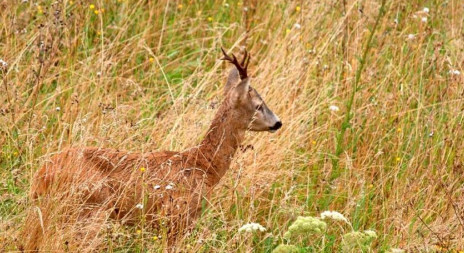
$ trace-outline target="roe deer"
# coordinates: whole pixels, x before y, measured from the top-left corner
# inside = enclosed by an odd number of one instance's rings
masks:
[[[199,213],[202,199],[208,196],[229,168],[233,156],[243,139],[246,130],[274,132],[283,126],[280,119],[270,110],[256,90],[250,86],[250,79],[247,72],[250,57],[247,52],[240,63],[234,55],[230,56],[221,48],[224,55],[223,59],[235,65],[230,71],[224,91],[225,98],[219,108],[205,137],[199,145],[181,152],[168,151],[144,153],[131,153],[117,150],[92,147],[70,149],[53,156],[35,175],[31,187],[31,197],[38,200],[38,208],[42,216],[34,221],[44,223],[47,207],[39,204],[61,193],[62,198],[80,199],[82,205],[81,210],[86,213],[79,216],[87,218],[98,213],[120,220],[127,224],[133,224],[140,221],[143,214],[145,221],[159,228],[161,224],[168,229],[169,237],[181,233],[183,229],[188,227]],[[39,226],[39,230],[27,232],[29,239],[24,246],[29,250],[37,250],[48,226]]]

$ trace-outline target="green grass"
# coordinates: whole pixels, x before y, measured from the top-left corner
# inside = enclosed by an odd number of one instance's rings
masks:
[[[26,212],[34,206],[28,196],[29,185],[34,173],[48,157],[70,146],[103,146],[133,151],[180,150],[197,144],[205,132],[221,100],[227,66],[219,60],[221,46],[238,53],[243,45],[252,53],[252,85],[262,94],[270,108],[283,119],[284,127],[277,134],[249,133],[244,144],[252,144],[255,149],[237,153],[230,169],[209,201],[204,203],[203,213],[192,232],[180,241],[186,251],[207,252],[269,252],[283,241],[282,235],[299,215],[317,215],[324,210],[336,210],[348,217],[356,230],[374,229],[379,236],[372,245],[373,252],[382,252],[396,246],[413,252],[438,250],[436,244],[448,250],[464,249],[463,202],[464,181],[463,77],[449,72],[463,69],[463,4],[459,1],[386,1],[384,12],[379,16],[381,1],[344,1],[153,1],[105,0],[93,1],[57,1],[3,1],[4,11],[0,13],[0,57],[9,65],[0,73],[0,251],[16,251],[17,229],[22,227]],[[156,252],[164,248],[164,238],[154,241],[152,236],[164,233],[143,228],[142,236],[135,232],[142,227],[115,227],[103,237],[102,249],[115,252]],[[327,235],[324,248],[317,243],[307,246],[307,252],[336,252],[341,235]],[[268,228],[267,232],[253,235],[238,233],[237,229],[247,222],[257,222]],[[341,111],[329,111],[329,105],[337,105]],[[423,13],[423,7],[429,7],[430,13]]]

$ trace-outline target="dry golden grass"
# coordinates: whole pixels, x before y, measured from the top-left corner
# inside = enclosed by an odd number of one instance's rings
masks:
[[[380,1],[193,1],[100,0],[93,2],[74,0],[24,2],[2,0],[0,16],[0,56],[9,66],[2,67],[0,93],[0,251],[15,251],[19,241],[17,230],[23,226],[26,213],[34,207],[27,194],[33,173],[52,155],[68,147],[88,146],[107,147],[133,151],[182,150],[199,143],[221,101],[227,66],[219,60],[221,46],[239,52],[244,45],[252,54],[251,70],[252,84],[262,95],[271,109],[282,118],[284,127],[275,134],[249,133],[245,143],[255,148],[237,154],[230,170],[223,179],[212,199],[208,200],[194,230],[179,242],[179,251],[199,252],[270,252],[280,241],[289,224],[299,215],[316,215],[325,210],[337,210],[350,218],[355,229],[375,229],[379,235],[373,247],[376,252],[398,247],[414,252],[436,250],[438,246],[448,250],[464,248],[464,178],[463,77],[457,72],[463,69],[464,53],[462,3],[456,0],[442,1],[386,1],[383,15],[379,15]],[[153,240],[156,233],[142,226],[125,227],[109,220],[95,239],[99,243],[87,245],[85,250],[130,251],[162,251],[165,246],[164,238]],[[267,232],[251,236],[236,232],[246,222],[258,222],[268,228]],[[89,224],[73,224],[65,232],[85,231]],[[335,251],[336,239],[330,239],[321,251]],[[71,208],[68,203],[55,203],[54,208]],[[51,247],[62,242],[49,237]],[[328,110],[331,105],[339,106],[339,111]],[[372,42],[366,46],[372,31]]]

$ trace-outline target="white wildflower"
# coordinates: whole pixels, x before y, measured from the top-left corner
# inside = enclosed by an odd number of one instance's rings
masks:
[[[428,17],[422,17],[421,20],[423,23],[426,23],[428,19],[426,18]]]
[[[161,188],[161,186],[159,185],[155,185],[154,188],[156,190]]]
[[[394,21],[395,24],[398,24],[399,22],[398,18],[395,18]]]
[[[298,23],[297,23],[293,26],[297,29],[301,29],[301,25]]]
[[[451,70],[448,72],[452,75],[460,75],[461,74],[459,70]]]
[[[428,7],[424,7],[423,10],[423,12],[428,13],[430,12],[428,11],[430,11]]]
[[[97,77],[100,77],[102,73],[100,71],[96,73]]]
[[[377,238],[377,235],[375,231],[371,230],[365,230],[364,233],[365,234],[370,237],[373,238]]]
[[[170,190],[174,188],[174,184],[171,183],[167,185],[165,189]]]
[[[262,232],[266,231],[266,228],[261,225],[257,223],[249,223],[244,225],[238,229],[238,232],[249,232],[258,231],[258,230]]]
[[[415,39],[415,35],[413,34],[409,34],[408,37],[409,40],[411,40]]]
[[[7,67],[8,66],[7,62],[2,59],[0,59],[0,65],[3,67]]]
[[[386,252],[391,253],[403,253],[406,252],[402,249],[398,248],[392,248],[388,251]]]
[[[56,111],[60,111],[61,109],[59,106],[55,108]]]
[[[248,7],[244,7],[243,9],[246,13],[248,11]]]
[[[331,219],[336,220],[343,221],[347,223],[349,223],[348,219],[342,214],[338,212],[334,211],[323,211],[325,212],[321,213],[321,218],[324,219],[328,218]]]
[[[230,5],[228,3],[224,3],[224,6],[228,8]]]
[[[338,106],[334,105],[330,105],[329,108],[330,111],[336,112],[340,110],[340,108]]]
[[[143,204],[140,203],[136,205],[136,208],[139,209],[143,209],[144,205],[143,207]]]

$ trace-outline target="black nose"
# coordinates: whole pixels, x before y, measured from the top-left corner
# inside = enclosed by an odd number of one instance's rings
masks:
[[[282,123],[283,122],[280,121],[276,122],[276,124],[269,129],[271,130],[277,130],[281,128],[282,127]]]

